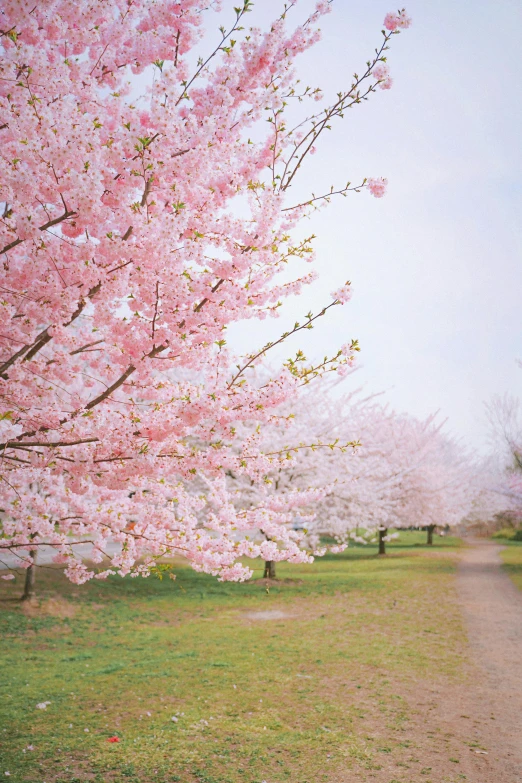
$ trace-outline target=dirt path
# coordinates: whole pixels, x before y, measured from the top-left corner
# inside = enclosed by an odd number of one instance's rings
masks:
[[[503,570],[499,553],[502,547],[490,541],[467,540],[468,545],[460,551],[456,585],[456,596],[465,621],[468,643],[462,651],[467,659],[462,681],[447,682],[444,678],[428,677],[423,680],[411,678],[398,684],[398,690],[406,698],[409,712],[405,732],[412,745],[398,764],[396,756],[387,766],[384,762],[380,770],[362,778],[349,776],[335,779],[335,783],[350,783],[361,780],[378,783],[458,783],[522,783],[522,595]],[[403,777],[398,767],[408,768],[407,777]],[[381,728],[383,740],[390,730]]]
[[[488,749],[488,757],[484,755],[481,778],[476,783],[485,783],[490,780],[500,783],[519,783],[522,779],[522,594],[503,571],[499,554],[501,547],[489,541],[469,540],[470,546],[464,550],[458,570],[458,592],[467,627],[477,678],[473,683],[473,696],[468,696],[477,731]]]
[[[445,681],[414,683],[413,691],[408,694],[411,720],[408,726],[411,738],[428,774],[428,778],[412,777],[411,781],[426,779],[433,783],[465,781],[469,783],[522,783],[522,595],[503,570],[499,554],[501,546],[485,540],[467,540],[468,546],[461,551],[457,577],[457,597],[464,617],[469,643],[468,654],[469,662],[463,683],[453,683],[450,687]]]

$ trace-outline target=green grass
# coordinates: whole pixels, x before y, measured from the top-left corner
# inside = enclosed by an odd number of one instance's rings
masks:
[[[437,539],[434,548],[419,548],[426,534],[407,533],[390,546],[387,558],[377,558],[374,547],[356,547],[339,556],[327,556],[311,566],[278,565],[279,581],[267,590],[263,583],[223,584],[180,565],[176,580],[114,578],[77,587],[69,584],[57,568],[38,572],[40,608],[28,614],[14,598],[20,594],[20,581],[2,583],[1,641],[3,673],[0,697],[0,776],[8,769],[11,781],[51,782],[204,783],[316,783],[351,769],[356,780],[365,780],[385,764],[398,764],[389,778],[403,782],[410,737],[408,695],[425,676],[458,681],[465,634],[453,599],[454,539]],[[46,711],[34,708],[37,702],[51,701]],[[259,612],[278,612],[270,620]],[[407,762],[422,769],[420,758]],[[107,738],[117,735],[121,742],[109,743]],[[261,577],[261,562],[253,579]]]
[[[509,540],[522,542],[522,528],[504,528],[495,532],[492,536],[493,539],[505,539]]]
[[[501,557],[504,563],[504,567],[513,581],[519,589],[522,589],[522,542],[510,540],[498,540],[497,543],[505,544],[505,548],[501,552]]]

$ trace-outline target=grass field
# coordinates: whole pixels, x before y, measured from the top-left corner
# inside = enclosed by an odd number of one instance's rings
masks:
[[[372,780],[380,769],[387,783],[441,782],[431,778],[412,728],[408,699],[423,680],[460,681],[464,634],[453,596],[456,539],[437,539],[433,548],[421,547],[426,534],[406,533],[380,559],[373,548],[352,548],[342,555],[325,557],[311,566],[278,566],[279,579],[268,591],[261,579],[261,562],[251,584],[223,584],[182,566],[176,567],[177,579],[113,579],[77,587],[68,583],[56,568],[38,572],[39,606],[27,608],[15,600],[22,590],[19,581],[1,583],[1,616],[2,678],[0,708],[0,776],[9,771],[9,781],[57,782],[196,783],[317,783],[328,780]],[[456,767],[455,775],[443,780],[463,780]],[[36,704],[50,701],[46,710],[36,709]]]
[[[501,552],[501,557],[504,563],[504,567],[512,579],[519,589],[522,589],[522,542],[501,539],[495,542],[506,546]]]

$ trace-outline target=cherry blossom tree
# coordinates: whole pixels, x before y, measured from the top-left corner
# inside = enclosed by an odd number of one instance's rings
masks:
[[[434,415],[421,421],[412,416],[396,412],[383,402],[381,395],[358,399],[356,395],[337,400],[330,408],[332,414],[328,431],[342,443],[357,439],[357,444],[352,457],[341,462],[334,452],[323,454],[323,472],[333,483],[320,506],[324,506],[316,524],[323,535],[333,535],[341,544],[355,537],[360,540],[359,528],[378,538],[379,554],[385,554],[385,544],[397,533],[388,533],[389,529],[429,523],[423,513],[429,504],[428,496],[433,490],[426,477],[431,468],[428,461],[444,441],[436,442],[441,426]]]
[[[296,57],[319,41],[319,21],[330,9],[330,0],[320,0],[310,18],[294,23],[294,2],[264,31],[246,27],[251,0],[243,0],[214,48],[196,62],[196,48],[205,46],[205,22],[214,4],[204,0],[166,2],[114,0],[101,4],[92,0],[6,0],[1,7],[0,153],[3,165],[0,230],[2,327],[0,349],[2,549],[16,553],[22,566],[31,568],[34,552],[50,544],[70,579],[78,583],[112,573],[145,575],[165,553],[183,554],[194,568],[234,581],[252,573],[238,559],[268,555],[267,550],[295,563],[311,559],[287,529],[291,511],[268,494],[257,505],[238,511],[227,487],[227,471],[242,472],[260,484],[270,466],[257,433],[284,401],[295,398],[300,385],[349,364],[357,343],[351,342],[310,365],[299,350],[261,384],[254,375],[272,348],[312,327],[316,320],[350,298],[350,284],[339,281],[330,301],[273,340],[240,357],[226,344],[226,327],[238,321],[279,316],[284,299],[314,280],[302,263],[313,260],[313,237],[298,232],[299,221],[334,196],[364,189],[381,198],[387,181],[374,177],[302,197],[296,187],[309,155],[341,117],[391,85],[387,54],[391,40],[411,22],[404,11],[387,15],[379,44],[360,73],[328,100],[318,88],[302,88],[295,70]],[[92,542],[91,560],[101,564],[111,540],[122,548],[101,571],[86,565],[75,541]],[[237,430],[249,423],[251,436],[239,444]],[[143,95],[136,95],[137,77],[150,85]],[[294,268],[294,280],[282,282],[279,272]],[[262,531],[262,543],[247,537],[249,531]],[[293,107],[304,112],[296,123],[291,122]]]
[[[263,429],[260,447],[270,463],[262,484],[245,474],[229,471],[230,489],[236,497],[235,503],[238,509],[255,507],[267,497],[278,498],[279,503],[292,510],[286,524],[290,536],[315,555],[324,554],[326,550],[320,543],[320,536],[333,535],[343,544],[336,521],[334,497],[339,486],[351,481],[350,472],[347,464],[353,456],[359,444],[352,434],[357,428],[353,421],[348,428],[343,420],[349,405],[364,404],[364,400],[359,400],[357,390],[337,399],[331,395],[331,386],[324,382],[320,385],[312,384],[301,393],[297,408],[291,399],[278,408],[277,414]],[[273,545],[270,559],[265,561],[265,578],[276,578],[276,561],[284,559],[284,554]],[[335,545],[333,551],[341,551],[343,546]],[[349,523],[345,521],[342,526],[344,534]]]
[[[363,526],[377,533],[379,554],[386,554],[386,543],[398,534],[389,532],[390,528],[397,529],[423,526],[427,528],[429,545],[433,540],[433,532],[437,524],[449,525],[461,520],[468,508],[471,495],[469,478],[472,464],[467,454],[442,430],[443,425],[434,414],[421,421],[410,415],[395,412],[377,400],[372,405],[360,407],[359,414],[362,419],[358,425],[361,446],[357,451],[357,457],[351,464],[354,469],[351,483],[337,491],[338,498],[345,499],[349,525]],[[347,419],[351,418],[348,410]]]
[[[503,511],[510,512],[519,521],[522,517],[522,406],[520,400],[514,395],[495,395],[486,406],[492,449],[488,475],[484,483],[486,489],[498,496],[501,500]]]
[[[463,522],[463,529],[482,534],[490,533],[499,527],[499,523],[504,527],[509,526],[516,518],[516,512],[513,506],[512,499],[506,496],[500,489],[505,478],[505,474],[496,457],[492,454],[488,454],[477,463],[474,481],[475,493],[469,510]]]
[[[357,427],[360,445],[356,450],[354,459],[346,463],[344,480],[340,476],[330,496],[332,506],[337,507],[334,519],[345,538],[362,527],[377,535],[379,554],[386,554],[386,542],[397,536],[397,532],[389,534],[389,529],[425,527],[427,531],[427,544],[433,544],[433,534],[437,525],[445,527],[462,524],[478,491],[474,479],[474,463],[469,453],[443,430],[443,425],[435,414],[423,420],[404,414],[399,414],[374,400],[370,404],[358,405],[346,411],[346,421]]]
[[[433,535],[437,526],[449,528],[461,525],[469,513],[477,491],[475,479],[476,465],[468,451],[439,426],[425,432],[425,441],[418,453],[419,460],[416,468],[406,474],[401,496],[398,527],[410,527],[421,526],[426,528],[428,545],[433,545]]]

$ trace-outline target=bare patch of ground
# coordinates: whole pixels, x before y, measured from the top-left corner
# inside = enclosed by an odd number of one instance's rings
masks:
[[[77,607],[74,604],[59,596],[55,596],[42,601],[35,600],[25,601],[21,604],[22,610],[25,615],[29,617],[38,617],[43,615],[55,617],[62,619],[74,617],[77,611]]]
[[[290,618],[294,616],[289,613],[279,610],[262,610],[264,611],[246,612],[242,616],[248,619],[257,621],[278,620]]]

